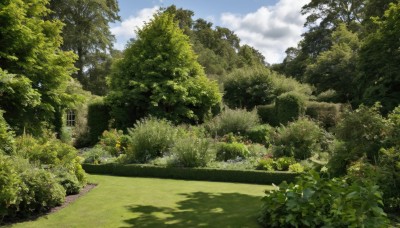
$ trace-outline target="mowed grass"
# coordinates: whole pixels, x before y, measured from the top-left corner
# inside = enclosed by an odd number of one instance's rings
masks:
[[[94,189],[65,208],[55,213],[40,218],[35,221],[26,222],[12,225],[11,227],[129,227],[248,227],[258,227],[257,218],[261,205],[261,199],[266,189],[271,189],[273,186],[214,182],[173,180],[165,179],[120,177],[91,175],[90,181],[99,184]]]

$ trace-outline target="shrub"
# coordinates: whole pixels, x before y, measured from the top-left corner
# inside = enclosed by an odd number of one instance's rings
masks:
[[[53,174],[56,175],[57,182],[65,189],[67,195],[76,194],[78,194],[83,186],[82,185],[78,179],[76,175],[70,173],[67,169],[60,167],[60,168],[53,170]]]
[[[271,137],[272,132],[276,131],[275,130],[274,128],[267,124],[263,124],[265,125],[259,125],[252,128],[248,130],[245,134],[246,136],[251,142],[256,143],[262,144],[268,147],[272,140]]]
[[[212,158],[212,156],[209,151],[209,143],[207,139],[204,139],[193,136],[187,136],[176,140],[175,144],[170,150],[174,158],[171,164],[172,166],[187,167],[205,167]]]
[[[12,161],[9,157],[4,155],[0,153],[0,225],[5,216],[10,216],[10,211],[9,207],[14,205],[18,205],[20,200],[20,192],[21,180],[19,174],[13,165]]]
[[[270,104],[268,105],[263,105],[257,106],[257,113],[263,123],[269,124],[273,126],[275,126],[279,125],[278,120],[277,114],[276,113],[275,104]]]
[[[278,122],[282,124],[286,124],[286,123],[294,120],[304,115],[305,114],[306,104],[306,98],[304,95],[294,92],[289,92],[281,95],[277,97],[276,101],[275,106],[276,111],[275,112],[278,119]]]
[[[97,145],[84,153],[83,155],[84,159],[84,163],[96,164],[100,164],[107,163],[112,157],[108,151],[104,150],[104,148],[100,146]]]
[[[235,159],[239,157],[240,158],[244,158],[248,157],[249,153],[250,153],[247,148],[243,143],[233,142],[231,143],[219,143],[217,147],[217,151],[216,156],[217,160],[224,161]]]
[[[266,195],[263,199],[263,204],[259,221],[263,227],[387,227],[388,223],[388,219],[382,209],[381,194],[376,186],[367,181],[363,182],[350,182],[347,178],[333,179],[329,179],[321,177],[315,172],[311,171],[309,174],[305,174],[298,178],[296,183],[289,184],[282,182],[277,189],[266,193]]]
[[[296,163],[289,165],[288,171],[293,172],[300,173],[304,172],[304,167],[299,163]]]
[[[323,102],[308,102],[307,105],[305,114],[313,119],[317,120],[319,122],[326,128],[328,128],[336,126],[341,116],[341,109],[340,104],[336,104]]]
[[[290,166],[296,163],[296,160],[292,157],[279,157],[281,158],[277,158],[275,162],[275,170],[282,171],[288,171]]]
[[[226,77],[224,81],[224,100],[230,108],[242,108],[253,109],[255,106],[260,105],[267,104],[272,102],[275,96],[274,87],[272,83],[272,76],[273,72],[266,68],[256,68],[252,69],[249,68],[245,69],[239,69],[235,70]]]
[[[257,165],[256,168],[256,169],[261,170],[274,171],[275,169],[275,161],[271,158],[263,158],[259,160]]]
[[[128,142],[129,140],[127,136],[125,136],[121,130],[112,129],[108,131],[107,130],[103,132],[100,138],[98,145],[102,148],[110,153],[111,155],[116,157],[123,153],[124,153],[128,146]]]
[[[281,156],[293,157],[301,160],[306,159],[311,157],[313,153],[319,152],[321,149],[321,142],[323,142],[324,133],[322,129],[314,122],[306,118],[302,118],[298,120],[290,123],[286,126],[282,126],[278,128],[274,143],[273,149],[273,153],[275,157],[283,157]]]
[[[248,144],[247,147],[250,153],[249,156],[252,157],[260,157],[268,155],[270,152],[264,145],[260,144]]]
[[[128,162],[132,162],[137,161],[141,163],[144,163],[157,157],[161,157],[173,144],[177,137],[177,130],[169,121],[165,120],[161,120],[151,117],[140,120],[136,123],[132,129],[128,129],[129,135],[129,144],[128,148],[126,152],[128,158]]]
[[[242,134],[259,124],[259,119],[257,115],[256,111],[249,112],[243,109],[234,109],[236,110],[229,109],[225,109],[224,111],[205,124],[205,128],[211,135],[216,136],[221,136],[230,133],[238,134]]]
[[[335,130],[337,138],[343,142],[342,147],[337,147],[333,154],[333,158],[329,161],[330,171],[333,173],[345,173],[345,168],[353,161],[357,160],[365,155],[372,164],[379,160],[379,149],[384,146],[385,140],[390,132],[390,123],[381,116],[379,112],[380,105],[376,103],[373,107],[367,107],[362,105],[356,110],[352,112],[348,112],[343,115],[343,119],[339,122]]]
[[[4,111],[0,110],[0,151],[1,151],[9,155],[13,154],[15,147],[14,142],[14,133],[10,130],[8,125],[4,118],[3,117],[3,112]]]
[[[102,100],[97,100],[90,104],[89,103],[88,110],[87,124],[88,128],[88,136],[90,144],[91,145],[93,145],[97,143],[100,137],[104,131],[108,129],[110,117],[110,107],[103,102]]]

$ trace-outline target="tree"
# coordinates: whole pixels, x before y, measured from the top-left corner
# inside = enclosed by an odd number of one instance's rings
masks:
[[[73,63],[76,57],[73,53],[60,50],[62,39],[60,35],[63,24],[57,20],[49,20],[45,19],[49,12],[46,6],[48,0],[14,0],[12,1],[3,1],[0,10],[0,93],[1,97],[0,108],[5,111],[4,118],[17,133],[21,133],[24,129],[30,133],[37,133],[47,125],[52,125],[57,118],[56,112],[63,106],[74,100],[73,95],[64,93],[70,77],[75,70]]]
[[[209,113],[211,108],[219,103],[221,98],[219,93],[217,84],[207,79],[201,66],[196,60],[196,56],[191,48],[189,37],[183,34],[173,16],[168,13],[159,13],[154,16],[153,20],[137,32],[138,39],[124,50],[124,58],[116,63],[110,78],[111,91],[107,99],[112,108],[112,113],[118,127],[124,128],[132,126],[135,120],[150,114],[156,117],[169,119],[175,122],[202,122]]]
[[[400,53],[399,49],[400,45],[400,3],[396,4],[391,4],[389,9],[385,13],[382,19],[377,19],[376,22],[378,30],[367,38],[360,52],[360,64],[361,74],[358,80],[359,87],[361,91],[361,101],[366,104],[372,104],[379,100],[383,107],[383,112],[387,113],[400,104]]]
[[[121,19],[118,15],[119,8],[117,0],[50,0],[50,9],[54,12],[48,16],[53,19],[60,19],[64,24],[62,34],[64,41],[62,45],[62,50],[72,50],[78,57],[75,65],[78,69],[75,77],[83,84],[84,88],[89,89],[93,87],[88,87],[89,81],[96,80],[104,81],[105,75],[98,76],[92,73],[98,71],[96,68],[104,61],[104,56],[112,50],[113,43],[115,39],[111,33],[109,24]],[[102,87],[106,86],[103,83]]]
[[[316,59],[315,63],[308,65],[305,74],[305,80],[315,86],[317,90],[316,92],[319,93],[332,89],[337,92],[336,102],[347,102],[353,99],[355,94],[354,83],[357,73],[356,65],[359,49],[361,44],[356,34],[349,31],[343,23],[333,32],[331,39],[333,43],[332,47],[327,51],[321,53]]]

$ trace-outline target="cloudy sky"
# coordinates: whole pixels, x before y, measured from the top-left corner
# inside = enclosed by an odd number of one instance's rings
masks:
[[[303,25],[306,18],[300,14],[300,8],[310,0],[119,0],[121,22],[111,25],[112,33],[116,36],[117,42],[114,47],[122,50],[129,39],[136,38],[135,29],[144,25],[144,21],[148,21],[157,10],[161,7],[167,7],[173,4],[180,8],[192,10],[195,14],[194,18],[202,18],[213,23],[216,26],[226,27],[235,32],[241,40],[241,44],[247,44],[254,47],[264,55],[268,63],[278,63],[282,61],[285,56],[284,51],[289,47],[296,46],[304,30]]]

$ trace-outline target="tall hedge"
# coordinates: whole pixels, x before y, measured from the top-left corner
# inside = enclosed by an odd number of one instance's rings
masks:
[[[104,131],[108,129],[110,118],[111,120],[110,113],[110,107],[102,101],[97,101],[90,104],[89,103],[88,110],[88,117],[87,121],[88,129],[88,134],[89,140],[91,144],[94,144],[98,142],[99,138]]]
[[[277,118],[279,123],[284,124],[288,122],[292,121],[305,114],[306,106],[306,100],[305,96],[295,92],[287,92],[277,97],[275,105],[275,109],[276,115]]]
[[[13,135],[14,137],[12,130],[11,132],[7,123],[3,117],[3,112],[4,111],[0,110],[0,153],[3,152],[4,152],[7,154],[12,154],[14,150],[14,140]]]
[[[257,107],[257,113],[259,116],[263,124],[264,123],[265,123],[275,126],[279,125],[278,120],[276,114],[275,104],[270,104],[268,105],[261,105]]]
[[[337,126],[336,125],[340,119],[341,113],[341,104],[330,103],[324,102],[308,102],[307,105],[305,114],[310,117],[320,122],[325,128],[329,128],[335,126]]]

